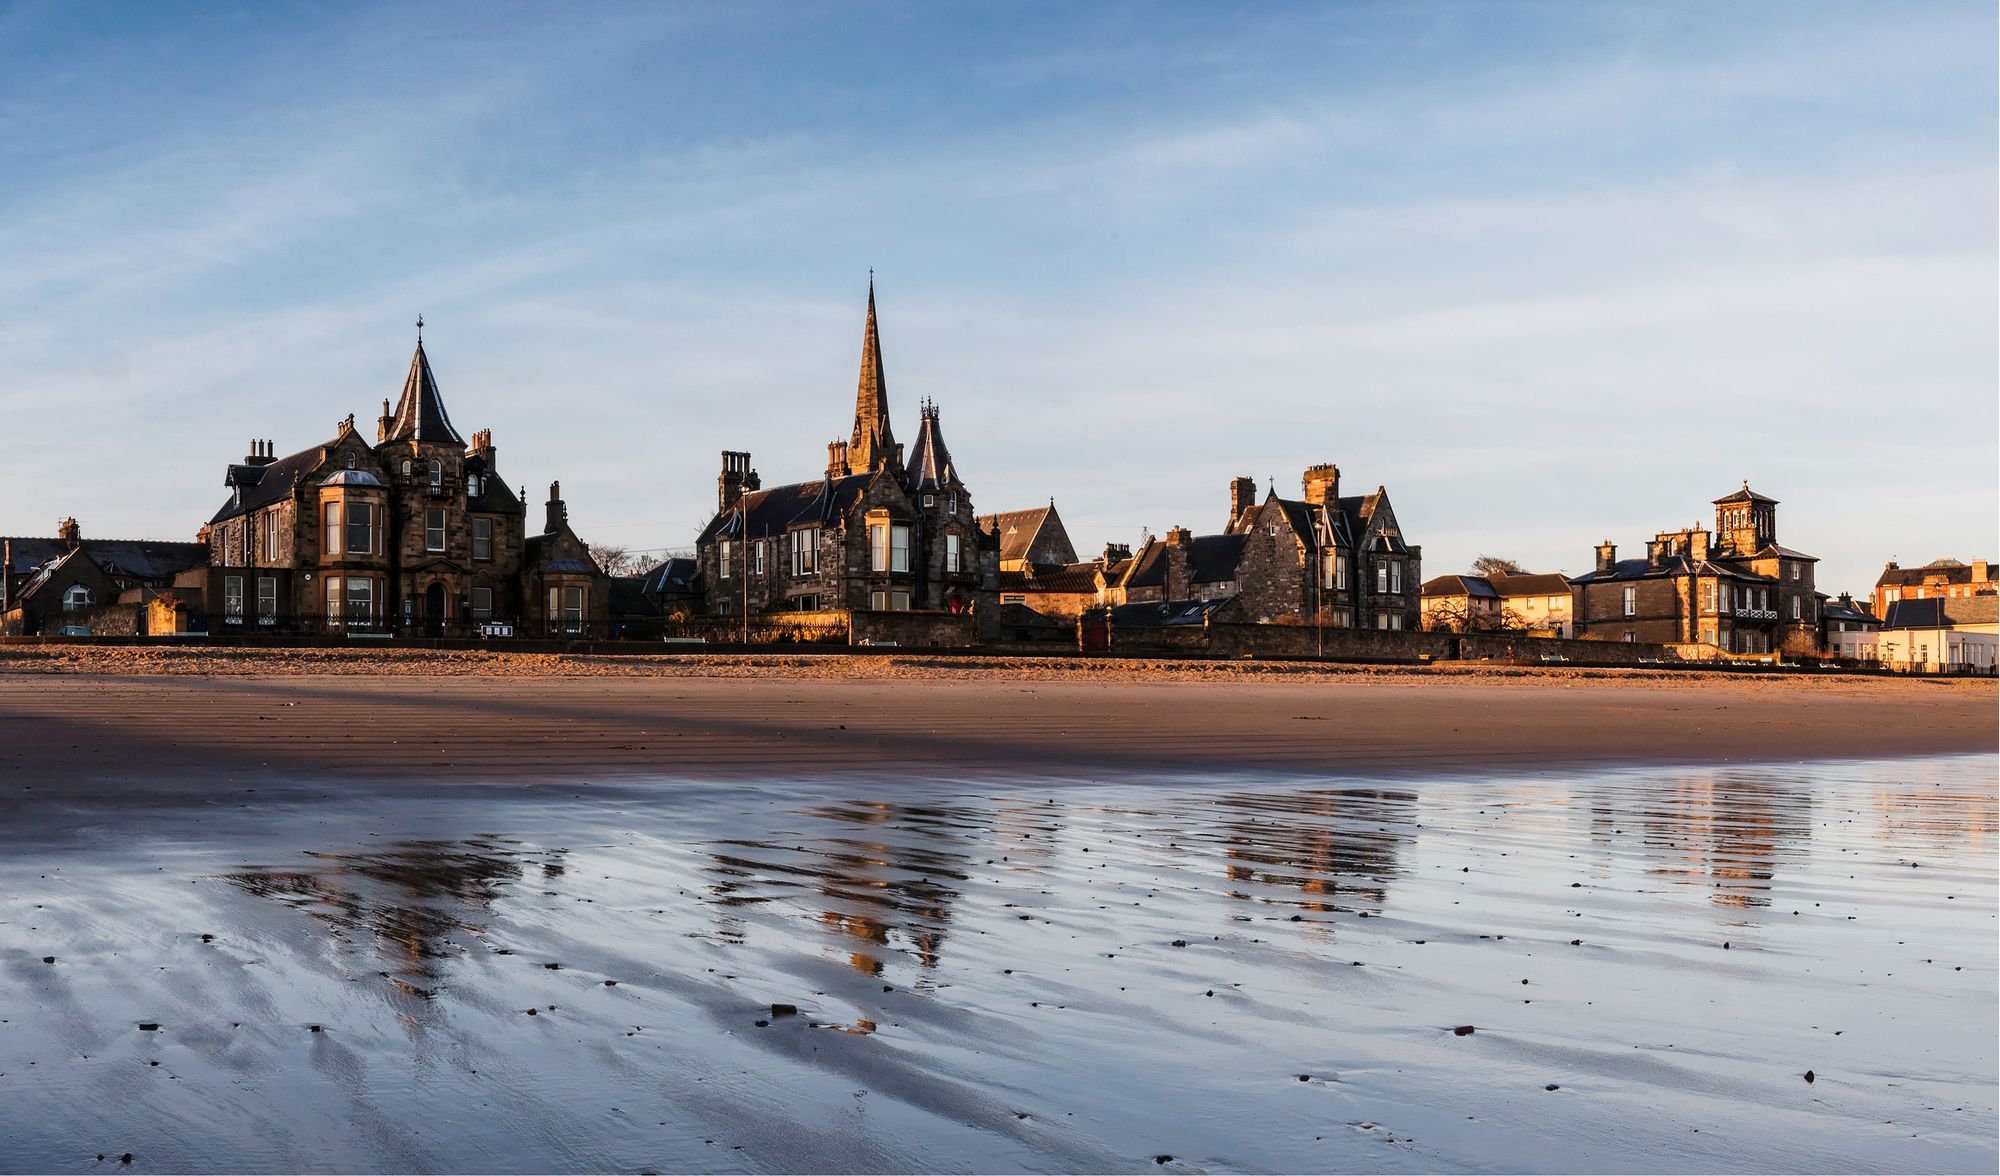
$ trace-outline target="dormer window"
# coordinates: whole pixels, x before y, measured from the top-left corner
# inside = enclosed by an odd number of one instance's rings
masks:
[[[345,454],[345,468],[349,470],[356,469],[356,456],[351,450]]]
[[[476,498],[480,496],[481,492],[481,479],[479,475],[469,475],[467,481],[467,489],[468,497]]]

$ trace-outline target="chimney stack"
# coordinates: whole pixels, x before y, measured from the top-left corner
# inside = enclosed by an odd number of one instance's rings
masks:
[[[545,534],[553,534],[563,529],[567,522],[567,510],[561,494],[559,481],[553,481],[550,486],[546,512]]]
[[[1230,515],[1227,530],[1233,530],[1245,511],[1256,503],[1256,485],[1253,478],[1245,477],[1233,478],[1230,484]]]
[[[1982,560],[1974,560],[1971,565],[1972,570],[1971,578],[1975,586],[1990,581],[1991,575],[1990,561]]]
[[[1108,571],[1113,566],[1120,561],[1129,559],[1131,555],[1131,550],[1128,544],[1107,543],[1098,561],[1100,567]]]
[[[1658,570],[1661,566],[1667,543],[1663,538],[1657,538],[1647,543],[1647,564],[1650,570]]]
[[[58,526],[58,538],[64,542],[68,550],[75,551],[80,545],[80,528],[77,520],[73,517],[62,519]]]
[[[1617,550],[1615,544],[1608,540],[1596,546],[1596,570],[1600,572],[1608,571],[1615,564]]]
[[[273,453],[274,443],[268,440],[261,441],[253,439],[250,443],[249,451],[243,464],[254,467],[269,465],[276,460]]]
[[[1305,501],[1315,506],[1324,506],[1338,498],[1339,471],[1337,465],[1327,463],[1310,467],[1303,473],[1302,484]]]
[[[846,475],[848,471],[848,461],[850,442],[843,440],[836,440],[828,444],[827,478],[838,478]]]
[[[378,421],[378,434],[377,441],[378,445],[387,440],[393,421],[389,399],[382,400],[382,411]]]
[[[1169,601],[1187,600],[1192,596],[1191,579],[1191,534],[1186,528],[1177,526],[1166,531],[1164,555],[1166,562],[1164,593],[1165,599]]]
[[[728,511],[736,505],[744,491],[746,478],[749,473],[750,453],[737,451],[722,451],[722,471],[718,478],[718,511]]]
[[[486,458],[489,470],[493,466],[496,452],[491,443],[491,432],[489,428],[475,431],[472,435],[468,456],[478,455]]]

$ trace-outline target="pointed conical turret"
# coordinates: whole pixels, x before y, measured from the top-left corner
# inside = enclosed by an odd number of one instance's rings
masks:
[[[420,339],[419,338],[405,384],[388,429],[386,440],[411,440],[464,446],[465,442],[450,422]]]
[[[857,391],[854,427],[848,455],[848,468],[851,473],[865,473],[895,463],[896,448],[890,423],[882,358],[878,332],[874,288],[871,274],[862,356]]]
[[[908,461],[907,475],[909,487],[914,492],[955,488],[960,485],[948,448],[942,435],[938,410],[935,404],[927,400],[922,404],[920,429]]]

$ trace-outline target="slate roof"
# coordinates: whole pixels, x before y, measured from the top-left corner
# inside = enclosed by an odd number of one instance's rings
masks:
[[[661,599],[694,594],[694,580],[699,564],[694,558],[676,557],[670,558],[640,574],[641,588],[649,595]]]
[[[1877,582],[1877,586],[1911,586],[1935,583],[1946,584],[1969,584],[1974,582],[1972,566],[1953,559],[1940,559],[1921,567],[1905,568],[1885,568]],[[1994,561],[1987,561],[1990,569]]]
[[[27,580],[14,588],[9,597],[10,604],[19,605],[35,598],[60,569],[69,563],[79,560],[88,561],[90,557],[84,548],[80,547],[72,550],[66,549],[59,555],[46,561],[34,570]]]
[[[936,405],[927,402],[921,407],[922,418],[912,453],[907,462],[908,486],[912,492],[962,487],[942,434]]]
[[[105,573],[113,577],[166,580],[181,570],[205,565],[208,557],[207,545],[195,542],[85,538],[81,542],[82,547]],[[60,538],[14,536],[0,541],[11,546],[13,562],[10,570],[17,575],[25,575],[66,555],[69,545]]]
[[[610,578],[608,588],[608,611],[614,617],[635,617],[651,616],[657,613],[657,607],[644,591],[643,578],[639,576],[623,576]]]
[[[1095,562],[1083,562],[1064,565],[1030,565],[1027,573],[1007,573],[1019,577],[1025,587],[1014,590],[1060,593],[1095,593],[1097,589],[1097,576],[1101,566]]]
[[[1881,624],[1880,619],[1854,603],[1844,603],[1836,598],[1824,603],[1822,613],[1825,620],[1834,621],[1843,621],[1867,624]]]
[[[519,513],[523,509],[521,500],[501,476],[491,470],[483,458],[472,458],[467,461],[467,474],[477,473],[479,480],[479,492],[476,496],[468,493],[467,500],[468,509],[475,512],[498,513]]]
[[[1739,491],[1711,501],[1716,505],[1732,504],[1741,502],[1764,503],[1775,504],[1779,501],[1750,490],[1746,480]]]
[[[415,440],[464,446],[465,442],[453,426],[446,411],[420,339],[417,344],[403,390],[395,408],[387,440]]]
[[[1487,578],[1469,575],[1447,575],[1434,578],[1423,583],[1420,594],[1424,597],[1446,597],[1461,596],[1497,599],[1500,595]]]
[[[1188,545],[1189,584],[1227,583],[1237,579],[1241,555],[1250,537],[1247,533],[1238,532],[1224,535],[1193,536]],[[1156,539],[1134,556],[1132,569],[1121,583],[1131,587],[1164,587],[1166,583],[1168,543]]]
[[[1138,603],[1115,606],[1110,611],[1111,623],[1118,628],[1169,627],[1177,626],[1199,625],[1236,598],[1232,596],[1206,600]]]
[[[736,507],[717,513],[699,535],[698,542],[744,537],[761,538],[782,535],[793,526],[813,524],[824,526],[845,515],[864,492],[875,474],[860,473],[745,492]]]
[[[1778,579],[1709,560],[1696,561],[1685,555],[1673,555],[1662,558],[1659,568],[1652,568],[1644,557],[1617,561],[1609,569],[1592,571],[1572,578],[1571,583],[1590,583],[1700,574],[1750,583],[1778,583]]]
[[[297,482],[321,465],[326,448],[332,444],[317,445],[264,465],[231,464],[225,474],[225,484],[240,492],[240,503],[235,494],[208,520],[213,523],[250,512],[286,497]]]
[[[1062,549],[1072,562],[1076,557],[1052,501],[1048,506],[978,516],[976,521],[981,530],[996,529],[1001,543],[1000,557],[1003,562],[1026,561],[1042,531],[1052,523],[1062,537]]]
[[[1924,629],[2000,623],[2000,596],[1982,595],[1970,597],[1938,597],[1891,602],[1883,622],[1885,629]]]

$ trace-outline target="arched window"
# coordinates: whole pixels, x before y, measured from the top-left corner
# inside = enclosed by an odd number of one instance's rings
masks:
[[[63,598],[63,606],[66,611],[80,611],[90,608],[92,603],[92,595],[90,589],[86,586],[78,584],[72,586],[65,591]]]
[[[441,487],[443,478],[443,468],[440,459],[432,459],[429,464],[429,482],[432,487]]]
[[[407,477],[411,475],[412,471],[412,462],[406,458],[401,462],[401,472],[403,476]]]
[[[351,450],[345,454],[345,468],[351,470],[356,469],[356,456]]]

